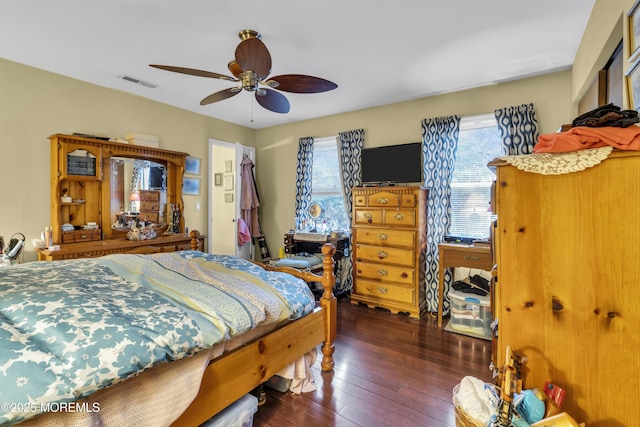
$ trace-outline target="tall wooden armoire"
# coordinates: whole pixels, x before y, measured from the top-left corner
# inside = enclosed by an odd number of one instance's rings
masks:
[[[545,381],[551,381],[567,391],[563,409],[575,419],[590,426],[637,426],[640,419],[640,256],[640,152],[613,152],[601,163],[582,171],[559,175],[544,175],[523,171],[502,161],[492,162],[497,174],[493,204],[498,219],[495,231],[495,260],[497,264],[497,281],[494,294],[494,316],[498,319],[497,366],[503,366],[507,345],[526,356],[525,388],[543,387]]]

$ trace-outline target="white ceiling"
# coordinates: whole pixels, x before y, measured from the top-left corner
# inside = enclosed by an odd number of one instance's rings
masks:
[[[0,9],[0,57],[98,85],[134,94],[195,112],[256,129],[418,98],[570,68],[595,0],[399,0],[374,2],[370,0],[274,0],[269,1],[189,0],[3,0]],[[339,84],[336,90],[318,94],[284,94],[292,104],[289,114],[279,114],[263,109],[248,91],[209,106],[199,106],[200,100],[209,94],[236,85],[228,81],[179,74],[148,67],[151,63],[195,68],[230,75],[226,67],[240,41],[237,35],[243,28],[259,31],[272,57],[272,74],[307,74],[327,79]],[[155,84],[158,88],[152,89],[120,79],[124,75]]]

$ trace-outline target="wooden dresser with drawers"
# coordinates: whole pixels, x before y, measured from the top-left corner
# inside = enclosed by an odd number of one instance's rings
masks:
[[[425,313],[426,307],[424,278],[425,268],[427,217],[427,189],[415,186],[395,186],[393,187],[361,187],[353,189],[352,223],[353,227],[352,237],[354,286],[351,298],[351,303],[362,303],[372,307],[382,307],[394,313],[408,313],[411,317],[420,318]]]
[[[151,222],[155,224],[161,224],[161,192],[157,190],[139,190],[140,198],[140,218],[148,222]]]

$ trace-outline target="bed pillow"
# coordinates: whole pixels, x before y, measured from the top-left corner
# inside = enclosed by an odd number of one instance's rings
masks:
[[[300,269],[310,268],[322,264],[322,258],[315,256],[294,256],[287,258],[283,258],[279,260],[274,264],[279,267],[290,267]]]

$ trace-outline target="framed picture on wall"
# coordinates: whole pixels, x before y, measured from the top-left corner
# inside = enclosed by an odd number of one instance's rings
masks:
[[[200,163],[201,163],[200,159],[195,157],[188,156],[186,157],[185,168],[185,173],[189,174],[198,175],[200,174]]]
[[[638,111],[640,110],[640,59],[638,59],[631,67],[627,73],[626,77],[627,89],[628,102],[629,108]]]
[[[628,13],[628,35],[629,57],[629,61],[633,62],[637,59],[640,54],[640,0],[636,0],[634,4],[630,9]]]
[[[200,179],[198,178],[185,178],[187,177],[183,178],[183,194],[186,195],[199,195],[200,193]]]
[[[233,191],[234,187],[233,179],[233,175],[225,175],[224,178],[224,190],[227,191]]]
[[[223,174],[221,173],[215,173],[214,176],[214,182],[215,186],[222,186],[223,184]]]

